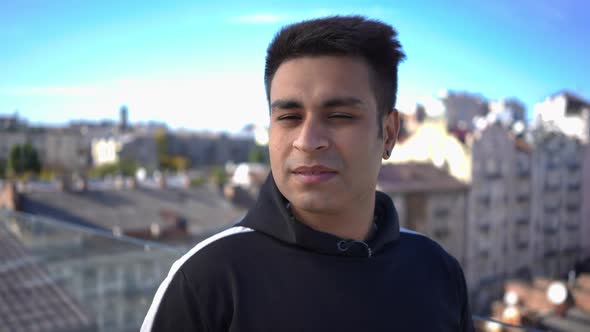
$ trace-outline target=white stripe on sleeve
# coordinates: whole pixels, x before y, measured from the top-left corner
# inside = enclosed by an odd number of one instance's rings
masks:
[[[187,260],[200,250],[210,244],[222,238],[236,234],[244,233],[253,231],[254,230],[246,227],[236,226],[214,235],[206,239],[199,243],[179,259],[173,263],[167,276],[161,284],[156,292],[152,303],[148,311],[141,327],[141,332],[150,332],[152,329],[153,322],[159,306],[165,292],[175,274]]]

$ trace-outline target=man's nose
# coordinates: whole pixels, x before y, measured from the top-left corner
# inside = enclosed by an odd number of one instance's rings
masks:
[[[327,128],[325,128],[320,119],[312,117],[307,117],[301,125],[300,130],[292,145],[297,149],[306,152],[312,152],[326,149],[329,145]]]

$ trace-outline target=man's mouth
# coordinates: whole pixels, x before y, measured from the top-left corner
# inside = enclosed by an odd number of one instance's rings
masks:
[[[323,166],[317,165],[313,165],[315,166],[302,166],[298,167],[293,170],[293,173],[300,174],[311,174],[316,175],[314,174],[333,173],[337,173],[337,171],[333,169]]]
[[[334,176],[338,173],[336,170],[324,166],[318,165],[314,165],[312,166],[302,166],[295,168],[292,172],[298,180],[306,184],[316,184],[330,180]]]

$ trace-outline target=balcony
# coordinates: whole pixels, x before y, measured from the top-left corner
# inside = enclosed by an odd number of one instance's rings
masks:
[[[567,169],[571,172],[572,172],[576,171],[580,169],[580,163],[576,160],[571,160],[573,161],[569,161],[566,163]]]
[[[439,240],[443,240],[447,238],[450,233],[448,227],[438,227],[438,228],[434,230],[434,237]]]
[[[547,170],[551,171],[554,170],[558,169],[560,165],[559,160],[554,158],[552,158],[548,159],[545,165]]]
[[[483,233],[488,234],[490,229],[490,223],[486,221],[483,221],[478,223],[478,227],[479,231]]]
[[[516,242],[516,248],[519,250],[524,250],[529,248],[529,242],[527,241],[523,241],[521,240]]]
[[[579,191],[581,187],[581,183],[579,182],[571,182],[573,183],[569,183],[567,186],[568,191],[572,192],[573,191]]]
[[[516,174],[518,177],[525,178],[530,176],[531,171],[530,166],[528,162],[523,162],[521,161],[516,163]]]
[[[489,208],[490,207],[491,199],[489,194],[483,194],[477,198],[481,206],[485,208]]]
[[[576,245],[572,245],[572,246],[565,247],[562,251],[563,254],[566,255],[575,255],[579,253],[581,249],[580,246]]]
[[[556,250],[548,250],[544,252],[543,256],[547,259],[551,259],[557,257],[558,251]]]
[[[489,181],[492,181],[497,180],[502,178],[502,175],[500,171],[499,170],[497,171],[493,171],[485,172],[484,174],[484,178]]]
[[[543,190],[546,192],[555,192],[559,191],[561,186],[560,185],[559,183],[545,183],[543,187]]]
[[[448,218],[449,214],[449,210],[446,208],[436,208],[433,213],[435,218],[444,219]]]
[[[489,256],[490,254],[488,249],[480,249],[478,253],[480,259],[485,259],[489,258]]]
[[[530,199],[530,194],[527,192],[520,192],[522,193],[518,193],[516,197],[517,202],[520,203],[528,202]]]
[[[545,213],[548,214],[552,215],[558,212],[559,210],[561,205],[559,204],[554,204],[552,205],[545,205],[543,210],[544,210]]]
[[[557,233],[559,228],[557,226],[553,225],[544,225],[543,228],[543,233],[546,235],[553,235]]]
[[[580,205],[576,202],[571,202],[566,204],[566,210],[571,213],[578,212],[580,209]]]

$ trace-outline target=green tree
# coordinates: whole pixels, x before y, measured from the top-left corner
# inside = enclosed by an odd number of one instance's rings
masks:
[[[0,178],[5,178],[6,176],[6,161],[4,159],[0,159]]]
[[[135,176],[136,173],[139,167],[139,166],[136,161],[135,161],[131,159],[121,159],[117,164],[119,173],[125,176]]]
[[[27,143],[23,145],[13,145],[9,153],[8,166],[9,171],[18,176],[28,173],[38,174],[41,170],[41,164],[39,156],[35,148],[31,144]]]
[[[134,160],[127,159],[123,159],[115,163],[104,164],[96,167],[90,171],[90,177],[96,177],[101,178],[107,175],[113,175],[134,176],[139,166]]]
[[[254,163],[259,163],[268,164],[269,162],[268,149],[269,148],[256,145],[256,146],[252,147],[249,152],[248,161]]]
[[[223,168],[219,166],[213,166],[210,171],[210,177],[215,184],[221,188],[228,182],[229,178],[229,177]]]
[[[163,129],[158,129],[155,134],[155,138],[157,150],[158,162],[158,167],[161,169],[167,169],[169,164],[168,145],[168,139],[166,131]]]
[[[167,132],[163,129],[158,129],[155,134],[155,138],[157,150],[158,162],[158,168],[162,170],[182,171],[187,170],[190,166],[190,160],[182,155],[171,155],[168,151],[168,146],[169,142]]]

